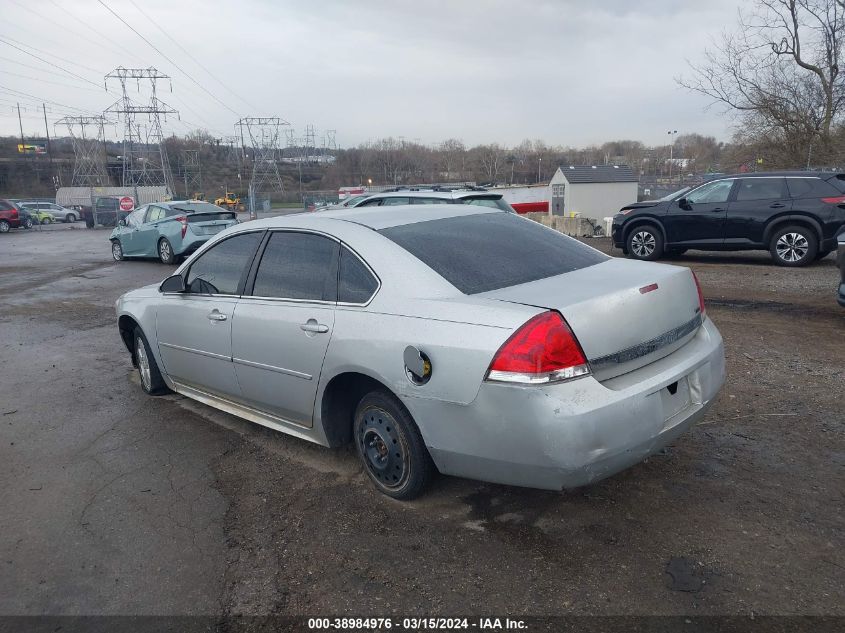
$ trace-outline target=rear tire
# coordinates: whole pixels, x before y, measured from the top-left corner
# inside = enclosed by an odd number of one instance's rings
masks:
[[[383,391],[374,391],[364,396],[356,408],[353,425],[353,440],[367,475],[379,491],[393,499],[410,500],[420,495],[433,477],[436,470],[420,433],[409,412],[395,396]]]
[[[650,224],[646,224],[637,226],[630,231],[626,241],[626,245],[629,256],[640,260],[653,261],[658,259],[664,254],[664,243],[661,231],[657,226]]]
[[[161,238],[158,243],[158,252],[160,261],[164,264],[171,265],[175,263],[176,259],[172,246],[166,238]]]
[[[7,220],[3,219],[5,220],[0,220],[0,233],[5,233],[9,232],[11,227],[10,223]]]
[[[74,223],[78,220],[77,219],[75,215],[71,213],[66,215],[65,220],[66,223]]]
[[[136,327],[134,336],[135,363],[139,373],[142,388],[148,395],[160,395],[170,391],[163,379],[149,345],[140,327]]]
[[[788,267],[797,267],[804,266],[815,260],[818,249],[818,240],[813,230],[800,225],[790,225],[777,230],[772,236],[769,249],[775,264]]]
[[[28,217],[24,220],[23,225],[25,229],[31,229],[33,226],[33,221],[31,217]]]
[[[42,225],[47,225],[51,223],[52,222],[52,218],[44,218],[41,222]]]

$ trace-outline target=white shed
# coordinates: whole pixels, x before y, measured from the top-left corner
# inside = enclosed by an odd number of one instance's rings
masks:
[[[579,165],[577,166],[562,166],[558,168],[550,182],[549,215],[569,216],[574,214],[600,222],[606,217],[614,215],[624,206],[637,201],[638,191],[638,179],[628,165],[601,165],[597,166]]]

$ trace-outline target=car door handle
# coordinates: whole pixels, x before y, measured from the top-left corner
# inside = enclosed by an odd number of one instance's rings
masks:
[[[227,315],[223,314],[216,310],[214,310],[206,316],[210,321],[227,321]]]
[[[306,332],[315,333],[324,333],[328,332],[329,328],[327,325],[318,323],[312,319],[307,322],[300,325],[300,329]]]
[[[783,208],[786,206],[782,203],[774,203],[770,205],[770,208]]]
[[[712,212],[723,212],[727,209],[723,208],[715,208],[710,211]]]

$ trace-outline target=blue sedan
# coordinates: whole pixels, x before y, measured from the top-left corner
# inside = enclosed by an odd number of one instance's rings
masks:
[[[214,235],[238,222],[235,212],[225,210],[208,202],[194,201],[171,201],[154,203],[140,207],[121,220],[110,236],[113,257],[117,262],[129,257],[157,257],[162,263],[173,264],[183,257],[193,252]]]

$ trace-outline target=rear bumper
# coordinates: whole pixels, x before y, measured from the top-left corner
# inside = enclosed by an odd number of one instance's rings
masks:
[[[213,236],[199,236],[187,234],[183,239],[180,248],[177,250],[174,246],[174,251],[176,255],[186,256],[193,253]]]
[[[483,383],[476,399],[469,406],[453,405],[417,398],[403,399],[416,420],[437,467],[442,473],[498,483],[557,490],[591,484],[640,462],[669,443],[702,418],[714,400],[725,379],[724,351],[721,336],[708,318],[690,342],[672,354],[634,372],[601,383],[590,377],[542,388]],[[668,385],[688,384],[688,397],[679,402],[668,395]]]

